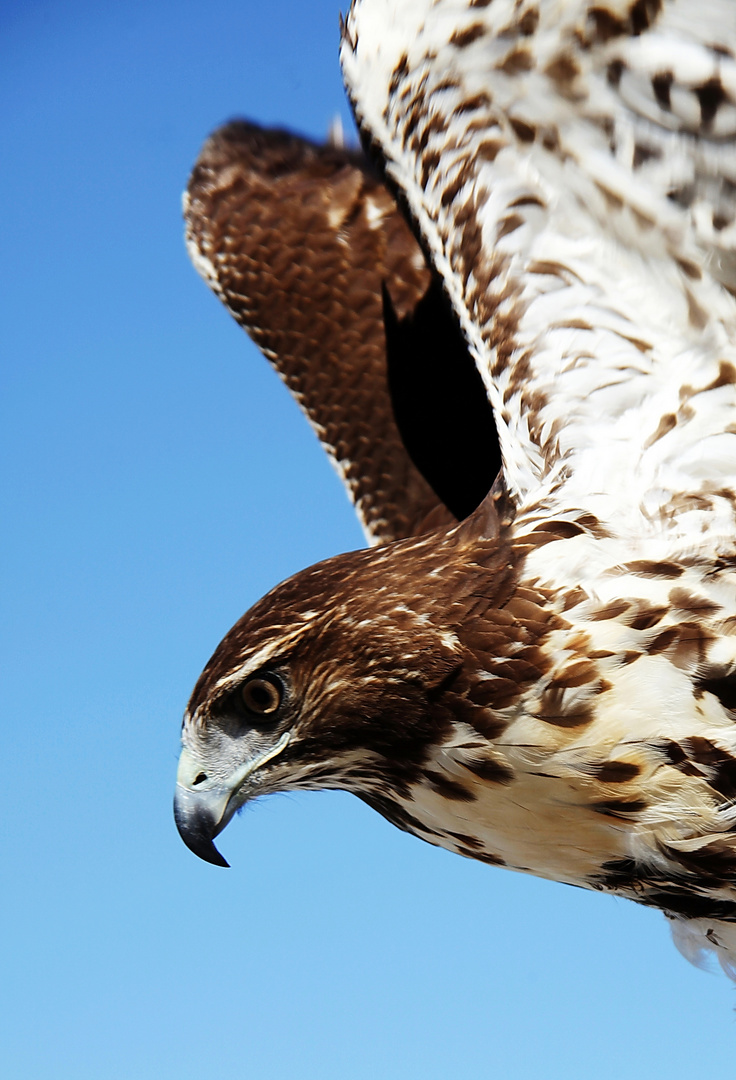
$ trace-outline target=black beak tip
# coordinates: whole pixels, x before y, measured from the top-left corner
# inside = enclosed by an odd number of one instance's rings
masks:
[[[211,864],[227,868],[231,866],[218,850],[211,839],[202,839],[200,840],[183,838],[185,843],[190,850],[201,859]]]
[[[176,798],[174,804],[174,816],[177,828],[184,843],[193,853],[203,860],[217,866],[229,868],[229,864],[217,849],[213,841],[213,837],[216,833],[216,826],[210,814],[202,807],[195,808],[183,806]]]

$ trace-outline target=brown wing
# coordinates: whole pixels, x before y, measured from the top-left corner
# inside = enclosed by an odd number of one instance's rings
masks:
[[[286,132],[262,129],[247,122],[233,122],[215,133],[205,145],[192,174],[185,203],[188,247],[198,270],[273,364],[306,414],[342,476],[365,529],[375,543],[417,534],[430,524],[452,523],[455,519],[411,461],[397,426],[388,388],[383,288],[390,297],[393,318],[410,321],[419,302],[430,291],[431,277],[423,255],[391,197],[360,154],[332,146],[318,146]]]

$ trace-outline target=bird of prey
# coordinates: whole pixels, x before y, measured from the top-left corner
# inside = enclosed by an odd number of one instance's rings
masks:
[[[385,183],[352,155],[239,125],[227,128],[208,143],[191,179],[186,208],[190,245],[199,270],[282,372],[339,466],[374,547],[334,557],[277,586],[228,632],[199,678],[185,714],[174,812],[181,835],[198,856],[224,864],[212,841],[247,800],[278,790],[338,788],[353,792],[399,827],[440,846],[484,862],[626,897],[665,912],[680,950],[697,963],[710,951],[736,979],[736,6],[729,0],[354,0],[342,29],[343,75],[364,144]]]

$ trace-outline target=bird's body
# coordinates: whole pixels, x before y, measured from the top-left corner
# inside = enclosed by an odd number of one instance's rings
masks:
[[[197,685],[185,721],[177,820],[192,849],[213,858],[212,839],[241,804],[260,793],[293,788],[339,787],[354,792],[402,828],[461,855],[659,906],[673,921],[677,943],[692,960],[710,948],[736,978],[736,317],[733,209],[736,204],[736,10],[719,0],[488,2],[355,0],[343,34],[343,66],[361,130],[400,193],[449,295],[493,407],[503,460],[503,474],[486,500],[462,522],[365,551],[339,556],[276,587],[224,639]]]

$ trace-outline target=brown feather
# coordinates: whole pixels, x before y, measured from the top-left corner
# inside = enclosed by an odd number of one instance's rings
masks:
[[[455,520],[410,460],[395,422],[388,390],[382,292],[385,283],[398,317],[408,316],[429,288],[431,279],[424,257],[388,191],[372,172],[361,153],[331,146],[319,146],[287,132],[263,129],[245,122],[234,122],[216,132],[205,145],[189,182],[186,216],[188,240],[212,265],[207,277],[212,287],[276,368],[318,432],[319,437],[344,474],[348,490],[365,527],[376,542],[418,534],[427,526],[449,525]]]

